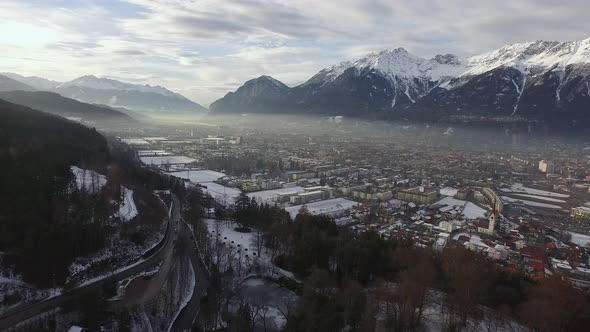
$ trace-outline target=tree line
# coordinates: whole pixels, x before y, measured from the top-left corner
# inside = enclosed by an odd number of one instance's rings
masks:
[[[369,331],[377,329],[388,331],[405,331],[420,330],[434,310],[438,313],[437,323],[443,331],[458,331],[475,323],[489,331],[509,330],[521,325],[539,331],[583,331],[590,323],[590,297],[558,276],[535,282],[517,271],[501,267],[480,254],[455,246],[448,247],[440,254],[413,246],[412,242],[404,239],[384,239],[376,232],[356,233],[347,228],[338,226],[328,217],[311,215],[304,207],[293,221],[283,208],[258,203],[244,195],[240,195],[231,214],[225,216],[233,218],[243,228],[250,228],[261,235],[253,240],[260,239],[260,251],[267,250],[276,265],[294,273],[305,282],[298,290],[300,298],[297,304],[292,304],[285,314],[287,331]],[[246,321],[251,308],[244,306],[240,309],[240,319]],[[223,302],[220,295],[215,301]]]

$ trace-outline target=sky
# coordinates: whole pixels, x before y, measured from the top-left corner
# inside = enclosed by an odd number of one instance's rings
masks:
[[[0,72],[11,72],[63,81],[90,74],[138,84],[162,85],[205,106],[236,89],[245,81],[263,75],[270,75],[291,86],[302,83],[323,68],[344,61],[357,59],[371,52],[402,47],[414,54],[425,57],[447,53],[468,56],[498,48],[506,44],[540,39],[566,41],[590,38],[590,1],[584,0],[356,0],[106,0],[53,1],[2,0],[0,15]]]

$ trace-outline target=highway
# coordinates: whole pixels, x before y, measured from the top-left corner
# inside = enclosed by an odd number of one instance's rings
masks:
[[[20,323],[63,305],[68,302],[74,300],[79,295],[89,291],[101,289],[106,284],[112,282],[117,282],[135,275],[145,270],[149,267],[161,261],[167,256],[172,255],[176,241],[178,236],[178,232],[173,232],[173,228],[180,229],[180,221],[181,217],[180,208],[180,202],[176,196],[172,194],[173,202],[173,206],[169,220],[168,229],[165,236],[165,245],[151,256],[140,262],[133,264],[127,268],[119,271],[102,279],[74,288],[60,295],[41,301],[17,307],[5,313],[0,316],[0,332],[15,326]]]

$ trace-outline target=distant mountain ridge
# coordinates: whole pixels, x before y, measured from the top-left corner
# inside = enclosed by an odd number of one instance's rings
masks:
[[[237,90],[212,103],[210,109],[214,113],[285,112],[323,114],[388,119],[416,119],[434,121],[465,121],[472,118],[500,119],[504,121],[560,121],[566,123],[590,121],[586,111],[590,108],[590,38],[572,42],[536,41],[508,45],[493,51],[469,58],[461,58],[453,54],[437,55],[429,59],[416,56],[401,48],[372,53],[358,60],[345,62],[323,69],[301,85],[290,88],[274,79],[265,76],[249,81]],[[272,86],[285,86],[278,90]]]
[[[77,118],[84,122],[113,122],[119,123],[135,121],[131,117],[121,112],[105,107],[83,103],[76,100],[64,97],[56,93],[44,91],[5,91],[0,93],[0,99],[16,104],[32,108],[33,109],[64,117]]]
[[[62,83],[60,82],[54,81],[46,79],[41,77],[35,76],[24,76],[17,74],[13,73],[9,73],[1,73],[0,74],[10,78],[28,85],[38,90],[44,90],[46,91],[54,89],[58,85]]]
[[[102,104],[114,107],[122,107],[137,111],[160,112],[207,112],[206,108],[177,93],[160,86],[143,85],[128,83],[106,78],[100,78],[93,75],[86,75],[67,82],[57,82],[34,76],[27,77],[11,73],[4,73],[5,76],[22,83],[27,84],[38,90],[54,92],[66,97],[93,104]]]
[[[4,75],[0,75],[0,92],[7,91],[34,91],[37,90],[33,87],[24,83]]]

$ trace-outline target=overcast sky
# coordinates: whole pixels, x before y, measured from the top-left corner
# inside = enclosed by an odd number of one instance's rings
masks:
[[[582,0],[333,0],[112,0],[52,1],[2,0],[0,11],[0,70],[61,80],[68,80],[82,75],[91,74],[137,83],[163,85],[200,103],[206,105],[253,77],[270,75],[290,85],[301,83],[322,68],[346,60],[353,60],[373,51],[402,47],[417,55],[428,57],[441,53],[454,53],[463,57],[497,48],[505,44],[539,39],[564,41],[590,38],[590,1]]]

